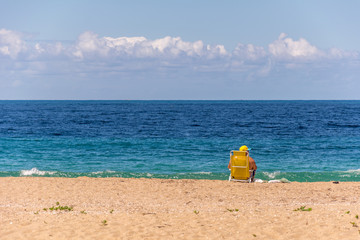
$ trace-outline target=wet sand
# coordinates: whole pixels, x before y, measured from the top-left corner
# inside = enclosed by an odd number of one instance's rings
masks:
[[[128,179],[118,178],[74,178],[18,177],[16,178],[0,178],[0,239],[268,239],[360,239],[360,196],[360,183],[341,182],[337,184],[330,182],[306,183],[254,183],[250,184],[213,180]]]

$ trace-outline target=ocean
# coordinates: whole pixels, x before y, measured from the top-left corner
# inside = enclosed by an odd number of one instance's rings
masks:
[[[360,181],[360,101],[0,101],[0,177],[17,177],[30,176],[53,177],[118,177],[182,179],[210,179],[227,180],[229,175],[228,164],[230,151],[239,149],[242,144],[252,148],[250,154],[255,160],[258,167],[256,177],[263,180],[284,179],[291,181],[307,182],[322,181]]]

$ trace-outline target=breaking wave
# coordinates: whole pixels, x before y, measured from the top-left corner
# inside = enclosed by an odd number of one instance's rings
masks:
[[[36,168],[33,168],[29,170],[21,170],[20,172],[20,176],[28,176],[39,175],[37,176],[52,175],[56,173],[57,172],[47,171],[41,171]]]

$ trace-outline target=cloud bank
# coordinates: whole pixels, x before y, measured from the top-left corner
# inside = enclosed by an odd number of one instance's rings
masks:
[[[261,99],[263,95],[269,98],[293,98],[283,93],[290,89],[309,84],[317,89],[317,93],[303,88],[303,98],[314,98],[319,94],[325,98],[330,98],[337,88],[327,88],[328,84],[341,82],[340,94],[333,98],[344,98],[353,94],[351,88],[359,86],[359,52],[336,49],[321,49],[313,45],[303,38],[295,40],[283,33],[266,47],[240,43],[232,50],[228,50],[222,45],[209,45],[200,40],[192,42],[182,40],[180,37],[166,37],[153,40],[142,37],[101,37],[92,32],[83,32],[74,42],[48,41],[34,41],[27,35],[7,29],[0,29],[0,71],[2,78],[0,85],[6,98],[37,98],[52,98],[51,94],[44,96],[44,89],[50,89],[57,98],[92,98],[94,93],[96,98],[106,98],[110,89],[118,89],[119,95],[113,94],[110,98],[123,98],[121,93],[126,93],[125,97],[139,98],[140,95],[130,93],[143,85],[143,98],[171,98],[171,95],[163,94],[176,87],[183,90],[183,95],[178,94],[173,98],[203,98],[207,99],[216,98],[227,99],[229,90],[246,84],[254,95],[244,95],[244,98],[254,98]],[[279,84],[272,95],[266,92],[267,87],[273,86]],[[147,89],[157,83],[158,87],[149,95]],[[62,95],[56,95],[55,89],[63,91]],[[205,82],[208,86],[206,90],[200,90]],[[287,83],[290,87],[286,89],[283,85]],[[320,88],[330,89],[328,93]],[[229,97],[238,100],[239,96]]]

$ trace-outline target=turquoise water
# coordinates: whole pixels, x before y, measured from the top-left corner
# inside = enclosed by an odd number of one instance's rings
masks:
[[[11,176],[77,177],[81,176],[98,177],[123,177],[213,179],[227,180],[229,172],[227,166],[229,159],[229,152],[245,144],[252,148],[251,154],[258,166],[256,178],[267,180],[286,178],[291,181],[360,181],[359,155],[360,151],[360,101],[0,101],[0,177]]]

